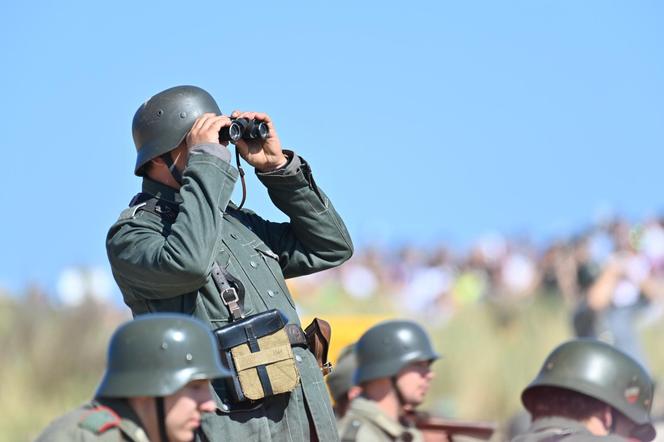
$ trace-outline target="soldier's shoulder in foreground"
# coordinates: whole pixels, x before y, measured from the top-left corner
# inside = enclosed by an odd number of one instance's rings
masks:
[[[625,442],[628,440],[615,434],[603,436],[594,435],[580,422],[565,418],[553,417],[551,418],[545,418],[534,421],[529,430],[525,433],[515,437],[511,442],[556,442],[560,441],[569,442]]]
[[[339,435],[342,442],[366,441],[371,442],[390,442],[394,441],[417,442],[422,440],[421,434],[416,429],[407,427],[385,415],[378,407],[375,403],[365,398],[360,397],[352,400],[349,410],[346,415],[339,423]]]
[[[36,442],[58,442],[62,441],[83,442],[129,441],[136,442],[149,442],[143,430],[130,419],[124,416],[123,410],[118,410],[94,401],[91,401],[71,411],[55,420],[37,437]]]
[[[341,442],[354,442],[358,441],[377,442],[392,441],[396,439],[390,437],[370,420],[359,416],[349,415],[340,422],[339,427],[339,436]]]
[[[628,442],[628,439],[615,435],[600,436],[587,433],[548,432],[542,432],[538,433],[527,433],[518,436],[511,440],[514,442],[584,442]]]

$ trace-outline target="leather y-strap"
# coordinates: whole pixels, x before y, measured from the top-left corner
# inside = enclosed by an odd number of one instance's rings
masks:
[[[218,290],[223,303],[228,309],[233,321],[244,317],[243,307],[245,291],[244,286],[241,281],[233,276],[215,261],[212,267],[211,275]],[[135,211],[144,210],[150,212],[170,222],[174,222],[177,217],[179,211],[179,207],[176,203],[172,203],[158,198],[148,193],[142,192],[132,198],[129,206],[137,206]]]
[[[243,307],[244,301],[244,296],[245,292],[243,284],[236,278],[231,275],[215,261],[212,266],[211,276],[220,294],[223,303],[228,309],[233,321],[244,317]]]
[[[175,221],[179,212],[179,204],[166,201],[158,198],[148,193],[142,192],[133,197],[129,204],[130,207],[137,206],[135,211],[144,210],[150,212],[171,223]]]

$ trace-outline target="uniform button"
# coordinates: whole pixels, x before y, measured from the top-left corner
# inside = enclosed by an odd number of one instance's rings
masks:
[[[302,361],[302,357],[299,355],[295,355],[295,358],[297,362],[301,362]]]
[[[270,297],[274,297],[275,294],[274,291],[270,290],[268,290],[267,293]]]
[[[250,266],[254,268],[256,268],[258,264],[254,261],[250,261]]]

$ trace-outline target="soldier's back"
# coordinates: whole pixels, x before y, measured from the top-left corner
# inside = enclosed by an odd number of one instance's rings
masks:
[[[515,437],[511,442],[617,442],[627,442],[627,439],[612,434],[605,436],[600,436],[592,434],[582,423],[570,419],[558,417],[536,419],[527,432]]]

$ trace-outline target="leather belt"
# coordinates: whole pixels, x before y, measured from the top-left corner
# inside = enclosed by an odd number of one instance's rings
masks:
[[[308,346],[307,342],[306,335],[300,326],[293,324],[287,324],[284,328],[287,334],[291,346],[301,346],[307,348]]]

